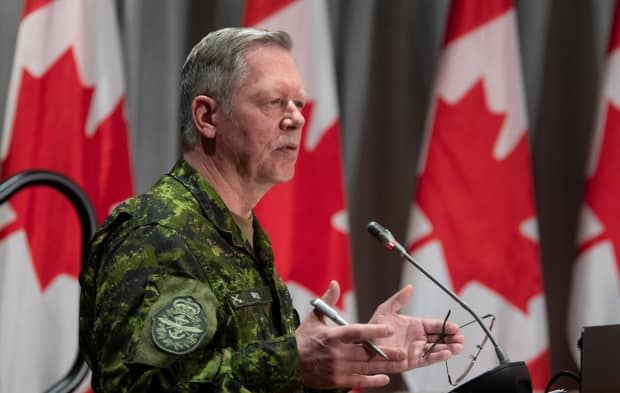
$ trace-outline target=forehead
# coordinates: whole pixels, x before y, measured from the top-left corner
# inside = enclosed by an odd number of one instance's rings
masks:
[[[247,68],[247,74],[242,86],[255,85],[264,85],[268,84],[275,85],[296,89],[301,93],[303,90],[300,74],[291,52],[283,48],[273,45],[252,47],[244,52],[244,57]]]

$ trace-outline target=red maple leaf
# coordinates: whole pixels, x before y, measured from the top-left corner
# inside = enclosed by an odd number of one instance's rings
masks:
[[[607,116],[595,174],[586,183],[585,201],[591,207],[598,219],[602,221],[604,230],[601,234],[585,243],[580,251],[587,249],[603,239],[610,239],[616,256],[620,255],[620,210],[618,202],[620,195],[620,159],[618,152],[618,146],[620,146],[620,111],[609,103],[607,107]],[[616,257],[616,262],[620,272],[620,261]]]
[[[322,294],[331,279],[338,279],[343,293],[352,288],[347,235],[335,229],[331,222],[335,214],[345,209],[340,153],[339,124],[336,122],[326,131],[313,151],[301,149],[298,159],[293,180],[276,186],[266,194],[257,207],[256,212],[261,223],[269,234],[273,244],[276,268],[285,281],[296,281],[316,294]],[[304,116],[308,119],[302,134],[302,146],[304,148],[313,106],[310,102],[304,109]],[[343,298],[339,302],[341,307]]]
[[[73,51],[69,48],[39,79],[24,69],[21,76],[9,154],[2,163],[0,177],[4,179],[23,170],[38,169],[59,172],[78,184],[88,195],[100,222],[107,214],[111,206],[132,194],[132,185],[127,138],[127,128],[123,110],[125,101],[121,99],[109,116],[100,123],[92,138],[86,135],[85,126],[94,88],[83,85],[79,78]],[[67,274],[76,278],[80,269],[81,233],[77,217],[73,208],[64,196],[46,187],[33,187],[18,193],[9,201],[17,214],[17,219],[0,232],[0,240],[19,228],[25,229],[36,273],[43,291],[58,274]]]
[[[452,282],[457,293],[470,281],[478,281],[507,299],[526,313],[528,299],[541,292],[541,282],[537,244],[523,236],[519,231],[519,226],[526,220],[535,216],[529,155],[526,133],[508,156],[501,160],[494,159],[492,152],[505,115],[492,113],[488,110],[482,81],[478,81],[458,103],[450,104],[439,98],[424,172],[419,179],[417,198],[418,203],[432,223],[432,233],[422,242],[435,237],[441,241]]]

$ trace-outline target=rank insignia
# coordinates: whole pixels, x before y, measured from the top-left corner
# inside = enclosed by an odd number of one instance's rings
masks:
[[[200,343],[206,333],[206,321],[202,307],[192,296],[182,296],[176,297],[159,311],[153,315],[151,332],[154,343],[161,349],[167,352],[179,355],[185,354],[194,350]]]

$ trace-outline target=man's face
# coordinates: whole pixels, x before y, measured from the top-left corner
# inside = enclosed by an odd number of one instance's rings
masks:
[[[251,49],[245,53],[248,75],[233,96],[231,114],[217,126],[217,147],[218,153],[225,155],[225,159],[235,167],[236,171],[243,180],[252,184],[270,186],[277,183],[287,181],[292,178],[301,140],[301,133],[305,120],[300,111],[305,103],[305,97],[300,76],[291,54],[284,49],[274,46],[264,46]]]

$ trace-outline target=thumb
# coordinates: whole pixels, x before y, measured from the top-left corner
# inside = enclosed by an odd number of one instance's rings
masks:
[[[331,280],[329,284],[327,289],[321,298],[324,302],[331,306],[334,306],[338,300],[340,296],[340,290],[338,282],[334,280]]]

